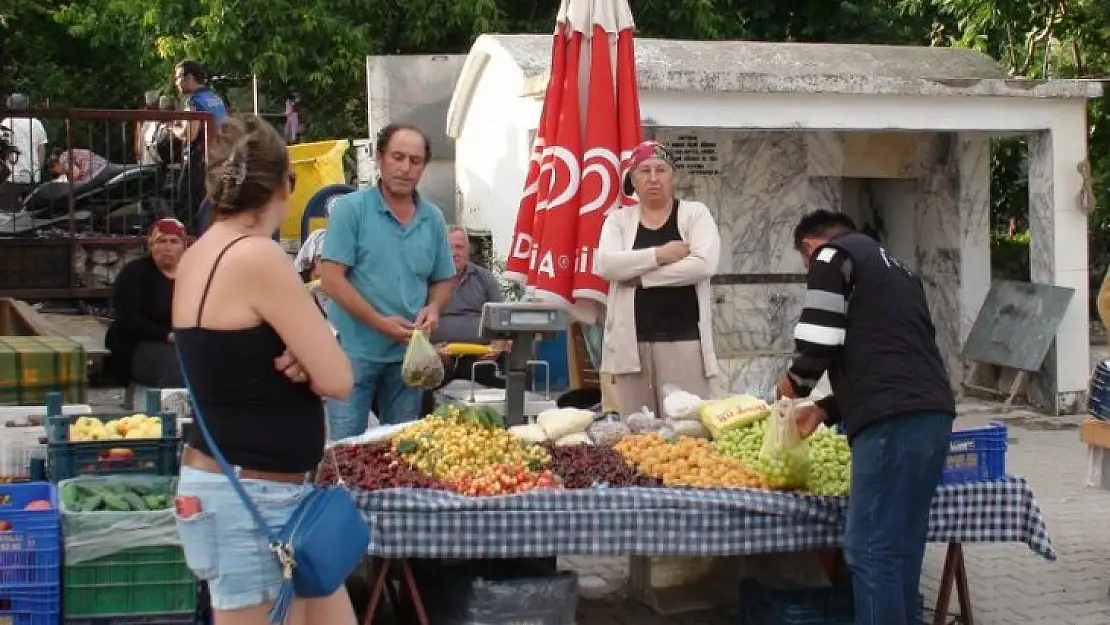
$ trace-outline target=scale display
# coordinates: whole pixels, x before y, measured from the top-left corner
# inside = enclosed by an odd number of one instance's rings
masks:
[[[530,332],[549,333],[561,331],[566,328],[566,319],[564,311],[560,308],[547,304],[528,302],[505,302],[501,303],[488,303],[483,306],[481,321],[481,333],[526,333]]]
[[[509,315],[508,325],[514,326],[525,325],[529,326],[534,325],[551,323],[551,313],[541,312],[521,311],[523,312],[510,312]]]

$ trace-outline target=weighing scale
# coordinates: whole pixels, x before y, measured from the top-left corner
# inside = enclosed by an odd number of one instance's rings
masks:
[[[566,316],[561,308],[540,301],[484,303],[480,321],[480,337],[487,340],[511,340],[511,347],[507,355],[507,370],[501,373],[506,382],[506,389],[486,388],[475,383],[473,368],[469,383],[465,380],[457,380],[443,387],[438,393],[442,401],[476,405],[492,405],[501,411],[507,426],[522,425],[539,413],[558,406],[550,397],[550,376],[549,363],[533,359],[536,339],[552,338],[559,332],[566,330]],[[547,373],[547,387],[542,394],[526,391],[526,382],[532,369],[542,366]],[[475,363],[474,369],[484,366],[498,367],[495,361]]]

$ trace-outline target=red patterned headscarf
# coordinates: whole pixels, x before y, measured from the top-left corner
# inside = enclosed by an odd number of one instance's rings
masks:
[[[630,196],[634,194],[634,189],[631,178],[632,171],[642,163],[652,158],[656,158],[665,161],[673,170],[675,166],[673,154],[669,148],[658,141],[649,140],[643,142],[632,150],[628,164],[628,168],[623,181],[623,190],[625,194]]]
[[[148,234],[148,245],[152,246],[158,241],[166,236],[176,236],[182,239],[184,243],[187,239],[187,230],[183,223],[176,219],[170,218],[163,218],[154,223],[151,227]]]

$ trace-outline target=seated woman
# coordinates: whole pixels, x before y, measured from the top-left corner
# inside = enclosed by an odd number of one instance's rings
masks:
[[[123,268],[116,281],[114,291],[115,320],[109,328],[106,338],[106,346],[111,352],[111,371],[117,378],[153,388],[181,388],[183,384],[173,344],[171,317],[175,273],[186,248],[187,233],[184,225],[175,219],[161,219],[152,225],[148,238],[149,254],[133,261]]]

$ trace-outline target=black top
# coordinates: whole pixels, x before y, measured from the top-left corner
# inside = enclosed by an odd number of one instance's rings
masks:
[[[113,293],[115,318],[108,330],[105,339],[106,346],[112,354],[112,369],[114,374],[122,380],[130,380],[134,351],[140,342],[165,342],[172,329],[172,313],[173,281],[165,276],[157,267],[149,255],[128,263],[120,272],[115,283]]]
[[[797,355],[789,371],[798,395],[806,396],[827,369],[835,400],[821,401],[833,420],[842,420],[850,438],[871,424],[886,417],[915,412],[943,412],[955,416],[955,402],[945,365],[936,344],[935,333],[921,280],[871,237],[858,232],[850,232],[837,236],[815,251],[809,272],[805,304],[795,334]]]
[[[666,342],[699,340],[699,309],[696,286],[665,286],[648,288],[638,287],[635,294],[635,323],[638,342]],[[646,228],[641,222],[637,230],[633,245],[633,250],[661,246],[673,241],[683,241],[678,228],[679,201],[675,200],[670,217],[659,229]]]
[[[175,329],[175,337],[200,415],[220,450],[231,465],[259,471],[295,473],[312,471],[321,460],[325,445],[325,415],[322,401],[307,384],[293,382],[274,368],[274,361],[287,347],[273,328],[267,324],[244,330],[216,330],[201,327],[201,317],[212,279],[224,253],[246,236],[233,240],[217,257],[202,296],[197,316],[197,327]],[[198,427],[192,428],[185,438],[187,444],[208,455],[213,455]]]

